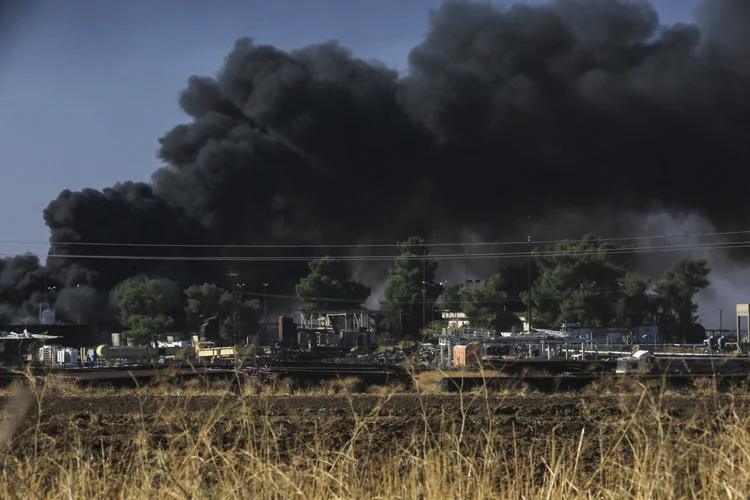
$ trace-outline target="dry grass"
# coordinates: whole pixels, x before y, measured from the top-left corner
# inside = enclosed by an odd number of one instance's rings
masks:
[[[217,397],[214,409],[187,411],[187,405],[167,406],[150,413],[137,405],[127,416],[106,417],[106,411],[62,416],[44,413],[53,398],[90,397],[93,403],[99,395],[121,393],[72,387],[64,381],[52,379],[38,386],[18,384],[7,393],[31,395],[39,412],[17,430],[15,440],[0,462],[0,498],[188,498],[193,499],[242,498],[423,498],[427,499],[524,498],[746,498],[750,488],[750,401],[743,395],[719,396],[711,386],[701,387],[689,408],[677,416],[663,394],[635,384],[619,389],[604,385],[578,397],[581,417],[545,416],[523,422],[499,415],[497,409],[516,404],[482,390],[451,397],[460,398],[459,411],[450,415],[430,401],[430,390],[417,390],[413,406],[403,405],[388,413],[385,409],[401,388],[364,388],[358,380],[339,380],[313,389],[296,387],[289,381],[277,380],[270,384],[245,384],[239,391],[220,384],[182,388],[168,393],[181,399],[209,394]],[[328,396],[332,400],[351,400],[351,411],[279,415],[268,402],[287,394]],[[597,392],[605,390],[621,397],[616,411],[596,404]],[[374,395],[379,402],[366,412],[355,409],[353,393]],[[165,394],[164,386],[136,391],[143,400]],[[434,384],[434,377],[425,376],[416,386]]]

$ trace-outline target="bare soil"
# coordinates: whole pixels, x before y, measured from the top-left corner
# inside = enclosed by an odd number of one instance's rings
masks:
[[[646,403],[636,394],[611,396],[557,395],[497,397],[469,395],[437,395],[419,396],[410,394],[389,396],[358,395],[310,396],[303,395],[250,397],[228,396],[171,396],[145,397],[136,395],[48,397],[33,406],[28,419],[43,426],[78,420],[119,421],[126,422],[134,419],[141,423],[145,421],[158,425],[158,418],[180,414],[197,425],[209,418],[228,418],[239,411],[259,418],[288,419],[298,422],[342,419],[351,421],[368,417],[398,425],[413,424],[421,426],[468,420],[481,427],[494,423],[494,428],[501,432],[511,432],[510,424],[542,430],[565,425],[582,426],[588,424],[599,425],[628,416],[641,407],[657,405],[664,418],[688,419],[715,414],[731,401],[735,410],[750,410],[750,398],[683,395],[664,396]],[[104,425],[93,425],[91,432],[104,431]],[[0,407],[5,407],[11,398],[0,398]],[[64,433],[64,425],[59,432]]]
[[[82,444],[92,450],[120,450],[144,431],[153,448],[188,447],[185,435],[196,435],[210,427],[211,438],[220,447],[253,446],[248,441],[257,439],[258,431],[248,429],[248,422],[273,429],[278,456],[290,459],[313,446],[333,450],[341,449],[353,440],[366,446],[367,453],[394,453],[420,437],[444,435],[461,436],[462,446],[482,443],[489,430],[497,442],[508,443],[505,451],[543,449],[552,434],[562,441],[576,442],[585,428],[587,443],[582,452],[582,466],[589,470],[595,468],[602,448],[616,438],[617,431],[635,416],[649,427],[676,426],[688,433],[715,432],[716,417],[732,409],[740,418],[750,416],[750,397],[685,394],[663,396],[633,393],[611,396],[578,394],[527,396],[434,395],[430,396],[404,395],[385,396],[363,395],[310,396],[304,395],[251,397],[228,396],[160,396],[116,395],[49,397],[35,403],[12,447],[19,453],[33,448],[41,436],[58,447]],[[3,409],[11,399],[0,398]]]

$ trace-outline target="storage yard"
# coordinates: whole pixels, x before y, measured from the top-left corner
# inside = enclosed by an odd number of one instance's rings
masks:
[[[501,389],[522,381],[540,390],[566,390],[583,387],[606,376],[684,385],[694,378],[717,378],[721,387],[750,377],[750,360],[747,343],[734,341],[726,334],[709,336],[702,345],[623,343],[610,343],[611,333],[604,341],[584,331],[535,329],[531,331],[496,334],[465,330],[436,334],[420,342],[381,345],[372,331],[363,327],[362,314],[323,315],[315,325],[310,320],[279,317],[277,332],[263,342],[261,334],[245,345],[222,345],[206,323],[200,332],[185,340],[169,336],[148,346],[131,346],[119,333],[111,334],[112,343],[95,346],[67,347],[54,343],[60,339],[49,335],[7,332],[0,340],[5,347],[3,353],[8,364],[27,368],[30,374],[37,376],[53,373],[82,385],[140,385],[168,377],[174,380],[197,378],[233,379],[250,376],[264,380],[271,376],[315,381],[356,377],[368,384],[400,383],[410,387],[418,374],[432,371],[441,376],[444,390],[453,391],[482,385]],[[5,369],[0,378],[9,381],[22,376],[19,371]],[[360,326],[358,331],[342,330],[337,324]],[[462,370],[462,376],[455,376],[454,370]]]

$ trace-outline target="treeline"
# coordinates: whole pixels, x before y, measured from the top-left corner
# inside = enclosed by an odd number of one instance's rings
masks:
[[[665,338],[676,341],[689,340],[697,320],[696,294],[708,286],[709,270],[704,259],[680,258],[655,282],[634,272],[636,246],[619,246],[588,234],[580,240],[559,242],[555,245],[536,249],[524,263],[507,265],[477,286],[469,287],[464,284],[435,282],[439,262],[421,238],[413,237],[398,244],[399,254],[391,268],[387,286],[377,314],[379,326],[395,335],[413,336],[445,312],[464,312],[474,326],[504,330],[521,325],[519,318],[530,307],[534,327],[557,328],[565,321],[596,327],[658,325]],[[129,280],[117,287],[114,295],[120,309],[119,321],[131,336],[144,339],[175,327],[177,317],[186,331],[196,331],[206,318],[215,316],[220,324],[220,335],[231,340],[235,327],[235,310],[238,331],[254,334],[262,313],[260,300],[244,300],[241,295],[212,284],[195,285],[184,291],[170,289],[166,282],[151,280],[137,282]],[[370,285],[352,278],[347,260],[325,257],[309,263],[309,272],[295,287],[303,311],[318,312],[362,309],[372,293]]]
[[[237,332],[249,332],[256,333],[261,315],[259,300],[244,300],[241,295],[230,292],[214,284],[206,283],[192,286],[183,291],[174,287],[171,282],[155,279],[148,279],[140,281],[129,279],[119,285],[114,291],[114,298],[119,308],[118,320],[128,335],[137,343],[145,343],[162,333],[172,331],[176,328],[191,332],[197,332],[205,321],[211,319],[219,323],[219,335],[225,341],[233,340],[236,322]]]

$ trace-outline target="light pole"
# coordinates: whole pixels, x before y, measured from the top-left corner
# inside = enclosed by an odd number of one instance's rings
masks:
[[[203,314],[198,316],[203,320],[203,324],[201,328],[203,328],[205,333],[205,329],[207,329],[211,321],[215,319],[217,320],[218,337],[217,340],[221,339],[221,328],[220,319],[218,314],[208,316],[208,314]],[[210,340],[207,337],[206,340]]]
[[[431,288],[431,322],[434,323],[434,287],[437,285],[441,285],[441,286],[447,283],[447,281],[429,283],[431,282],[422,281],[423,286],[428,284]]]
[[[528,292],[527,315],[528,331],[531,332],[532,325],[531,310],[532,291],[531,266],[531,220],[530,216],[531,215],[527,216],[528,221],[527,244],[527,250],[528,254],[527,259],[527,284]]]
[[[263,329],[265,334],[267,331],[267,291],[268,283],[264,282],[263,281],[262,285],[264,289],[264,317],[263,321],[264,325]]]
[[[719,309],[719,317],[720,321],[719,330],[721,331],[723,328],[723,310],[721,309]]]
[[[76,289],[76,296],[77,316],[77,324],[80,325],[80,294],[79,296],[80,288],[80,284],[77,284]]]
[[[55,292],[53,291],[57,288],[54,286],[47,286],[45,292],[45,308],[43,312],[42,311],[43,318],[39,318],[44,320],[43,322],[44,324],[48,324],[49,319],[49,315],[46,311],[50,310],[50,305],[48,297],[48,292],[51,291]]]
[[[241,311],[240,309],[243,291],[244,286],[245,288],[245,283],[238,283],[235,288],[235,324],[234,345],[237,345],[241,329],[242,329]]]
[[[423,265],[422,295],[423,322],[423,326],[422,330],[426,329],[426,293],[425,289],[426,279],[426,255],[428,251],[424,250]]]
[[[56,288],[55,286],[50,286],[46,288],[45,295],[45,305],[48,310],[50,307],[50,306],[48,298],[48,292],[50,291],[54,292]]]
[[[227,274],[232,280],[233,288],[233,336],[235,346],[237,344],[238,333],[237,329],[238,325],[238,291],[241,286],[238,282],[239,275],[235,272],[232,271]]]

